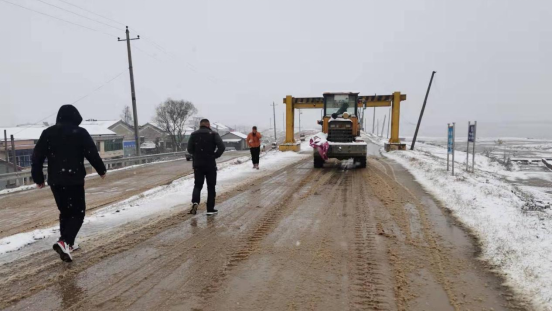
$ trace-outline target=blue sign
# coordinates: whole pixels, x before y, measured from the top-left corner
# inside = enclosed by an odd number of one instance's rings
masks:
[[[123,142],[123,146],[125,149],[128,148],[135,148],[136,145],[134,140],[132,141],[125,141]]]
[[[447,149],[449,154],[451,154],[453,151],[453,128],[454,127],[450,126],[448,128],[448,138]]]
[[[475,125],[473,124],[474,125],[469,125],[468,134],[468,141],[471,142],[475,142]]]

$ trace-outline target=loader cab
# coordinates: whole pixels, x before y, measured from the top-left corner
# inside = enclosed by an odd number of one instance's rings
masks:
[[[348,92],[346,93],[323,93],[323,100],[324,105],[323,116],[323,120],[319,123],[323,127],[322,131],[327,134],[327,140],[330,142],[353,142],[356,137],[360,135],[360,129],[357,118],[358,110],[358,93]]]

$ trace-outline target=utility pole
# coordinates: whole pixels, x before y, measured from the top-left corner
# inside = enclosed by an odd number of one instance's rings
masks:
[[[11,145],[12,151],[11,149],[12,155],[12,156],[14,172],[17,172],[16,154],[14,139],[13,135],[10,135],[11,141]]]
[[[140,157],[140,144],[138,130],[138,123],[137,112],[134,80],[131,51],[130,40],[137,40],[141,38],[139,36],[131,39],[129,36],[129,30],[127,25],[126,27],[126,39],[122,40],[118,37],[118,41],[127,41],[128,58],[130,78],[131,89],[132,103],[133,109],[134,129],[135,139],[136,151],[136,155]]]
[[[390,136],[390,132],[392,131],[392,127],[389,125],[391,125],[390,122],[392,119],[392,109],[390,106],[390,112],[387,114],[389,114],[388,121],[388,137],[387,137],[389,140]]]
[[[384,129],[386,121],[386,117],[388,116],[384,115],[384,119],[382,124],[382,128],[381,135],[383,138]]]
[[[299,125],[299,134],[301,137],[301,114],[302,114],[301,110],[298,109],[298,113]]]
[[[474,125],[474,135],[473,148],[472,165],[472,172],[474,173],[475,154],[476,135],[477,120],[476,122],[475,120]]]
[[[453,129],[453,134],[452,151],[452,176],[454,176],[454,170],[455,162],[454,164],[455,144],[455,122],[452,123]]]
[[[275,105],[274,100],[272,105],[273,107],[273,115],[274,131],[274,136],[275,142],[277,141],[277,137],[276,124],[276,118]]]
[[[466,171],[469,172],[469,154],[470,140],[470,136],[467,140],[467,144],[466,159]],[[470,121],[468,121],[469,132],[470,134],[470,125],[471,127]]]
[[[431,77],[427,90],[423,104],[423,105],[418,121],[415,133],[413,139],[411,147],[411,150],[414,150],[414,148],[418,133],[420,125],[422,119],[426,104],[429,92],[432,84],[433,78],[436,72],[437,71],[433,71]]]
[[[4,130],[4,141],[5,153],[6,169],[6,173],[9,173],[9,162],[8,145],[7,134],[7,130]]]
[[[372,132],[374,135],[375,125],[375,119],[376,107],[374,107],[373,112],[373,127]]]

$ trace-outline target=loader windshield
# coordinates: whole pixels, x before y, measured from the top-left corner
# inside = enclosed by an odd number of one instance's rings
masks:
[[[332,115],[334,113],[341,115],[346,112],[350,115],[356,115],[356,104],[357,100],[355,95],[345,94],[335,94],[333,95],[326,95],[325,98],[326,101],[325,106],[325,115],[328,116]]]

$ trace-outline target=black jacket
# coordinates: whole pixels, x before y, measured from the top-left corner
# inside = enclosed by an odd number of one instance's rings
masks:
[[[211,130],[210,128],[202,126],[199,130],[193,132],[189,139],[187,147],[188,152],[193,156],[193,168],[216,168],[216,163],[215,159],[219,158],[223,154],[225,147],[219,134]]]
[[[86,158],[99,174],[104,176],[106,169],[93,140],[89,134],[85,129],[78,126],[83,120],[76,108],[71,105],[63,105],[59,110],[56,121],[56,125],[50,127],[44,130],[34,149],[32,159],[32,176],[35,183],[40,184],[44,183],[43,165],[46,158],[48,159],[48,183],[51,185],[83,185],[86,174],[84,163],[84,158]]]

